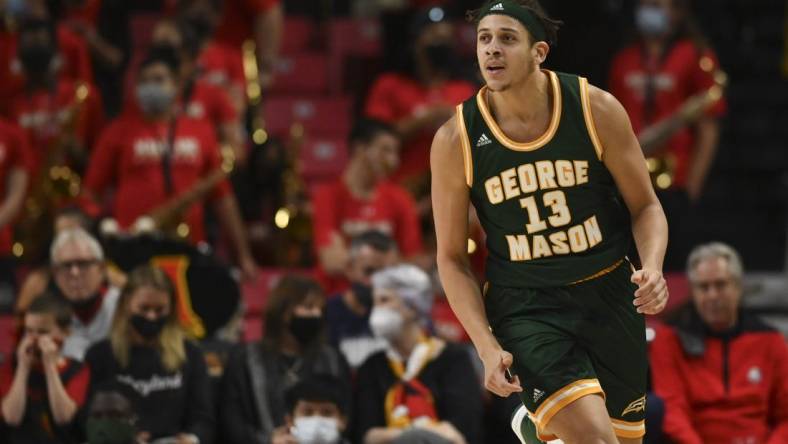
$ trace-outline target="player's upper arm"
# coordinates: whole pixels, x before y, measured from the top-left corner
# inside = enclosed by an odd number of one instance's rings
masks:
[[[599,140],[602,146],[602,160],[614,179],[630,212],[635,215],[647,206],[658,202],[651,183],[642,151],[637,138],[634,133],[626,111],[619,101],[611,94],[598,88],[589,86],[589,95],[594,123]]]
[[[438,262],[445,260],[467,260],[467,252],[469,189],[466,181],[464,160],[459,130],[455,116],[442,126],[435,135],[432,145],[430,156],[432,179],[432,200],[438,251]]]

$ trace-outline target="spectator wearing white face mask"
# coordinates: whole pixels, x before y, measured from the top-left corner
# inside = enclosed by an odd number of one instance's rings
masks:
[[[459,345],[445,342],[429,333],[427,327],[433,296],[433,290],[429,276],[416,266],[404,264],[386,268],[372,275],[373,307],[370,317],[370,326],[373,333],[387,341],[386,349],[370,356],[358,370],[356,412],[358,441],[369,444],[386,443],[447,443],[460,444],[480,442],[481,398],[480,385],[466,350]]]
[[[350,444],[343,436],[347,423],[347,403],[343,382],[330,374],[320,374],[311,376],[301,381],[285,393],[285,400],[288,413],[286,417],[286,425],[277,429],[273,434],[271,444]]]

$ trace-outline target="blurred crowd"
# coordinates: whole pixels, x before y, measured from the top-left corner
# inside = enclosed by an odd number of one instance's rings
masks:
[[[463,14],[483,1],[433,1],[283,2],[271,0],[0,0],[0,300],[2,345],[0,443],[454,443],[517,443],[508,421],[521,401],[497,398],[482,389],[479,360],[444,296],[437,278],[430,197],[429,150],[434,133],[480,85],[475,58],[475,30]],[[721,242],[695,247],[698,222],[695,210],[717,151],[728,80],[711,45],[693,19],[689,0],[633,0],[630,37],[622,38],[604,83],[627,109],[672,230],[666,270],[687,274],[691,297],[649,332],[653,370],[647,406],[648,442],[788,443],[788,350],[781,335],[741,309],[743,265],[736,251]],[[485,239],[474,213],[469,215],[468,255],[481,284],[484,275]],[[334,6],[353,16],[332,17]]]

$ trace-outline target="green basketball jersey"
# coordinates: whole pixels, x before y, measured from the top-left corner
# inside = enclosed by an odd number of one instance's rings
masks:
[[[611,175],[601,160],[602,148],[595,131],[589,105],[587,80],[578,76],[548,71],[554,97],[552,118],[547,132],[533,142],[519,143],[506,137],[495,122],[486,104],[486,88],[457,107],[457,118],[461,131],[466,180],[470,188],[470,197],[486,233],[488,254],[486,272],[488,281],[499,286],[518,287],[542,287],[566,285],[589,277],[617,263],[628,253],[630,234],[629,216]]]

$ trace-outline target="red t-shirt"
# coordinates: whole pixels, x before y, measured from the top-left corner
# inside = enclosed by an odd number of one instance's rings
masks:
[[[203,49],[199,56],[198,63],[201,73],[201,78],[209,83],[224,87],[231,85],[244,90],[246,80],[243,69],[242,60],[242,54],[240,48],[230,46],[214,42],[210,42]]]
[[[609,80],[610,92],[620,101],[627,111],[636,133],[672,114],[692,95],[708,90],[715,83],[712,74],[701,69],[699,61],[701,57],[708,56],[717,67],[718,63],[715,53],[706,49],[704,54],[700,54],[697,48],[689,39],[677,42],[661,62],[647,60],[643,48],[640,44],[631,45],[620,52],[613,61]],[[669,140],[666,151],[675,156],[676,164],[674,187],[683,188],[686,184],[689,164],[695,141],[691,128],[688,127],[679,131]],[[653,76],[654,92],[652,117],[647,121],[645,106],[645,93],[649,75]],[[724,100],[719,102],[709,110],[708,115],[718,116],[724,113],[726,106]]]
[[[223,2],[224,8],[221,22],[215,32],[215,37],[217,41],[224,43],[232,47],[240,48],[245,40],[253,38],[255,20],[259,14],[266,12],[281,2],[278,0],[227,0]]]
[[[355,236],[368,230],[375,229],[392,236],[396,241],[399,249],[406,258],[422,251],[422,238],[415,203],[409,194],[398,185],[387,182],[379,183],[371,199],[363,200],[355,197],[341,179],[329,184],[320,186],[313,195],[313,216],[314,242],[318,249],[329,246],[333,232],[341,235],[346,242]]]
[[[90,161],[84,184],[86,191],[96,197],[100,197],[107,188],[114,185],[115,191],[112,214],[122,228],[128,228],[140,217],[177,195],[189,189],[200,179],[213,171],[221,165],[221,159],[216,140],[214,129],[203,121],[179,117],[176,125],[171,162],[173,194],[167,195],[161,157],[167,138],[168,122],[148,122],[135,113],[128,113],[112,122],[100,136]],[[187,212],[184,218],[190,229],[190,239],[195,242],[204,240],[203,205],[197,202]],[[212,194],[212,198],[222,197],[231,193],[227,180],[220,183]]]
[[[226,124],[235,122],[238,118],[237,113],[230,100],[225,90],[219,87],[202,80],[198,80],[194,85],[194,87],[185,110],[186,115],[190,118],[206,121],[217,127]]]
[[[6,187],[9,175],[12,170],[17,168],[22,169],[30,173],[31,163],[30,154],[31,156],[30,148],[23,132],[13,124],[0,120],[0,196],[6,196],[7,191]],[[0,256],[10,254],[12,245],[13,233],[13,224],[9,222],[6,226],[0,227]]]
[[[88,82],[93,82],[92,68],[87,44],[82,38],[73,32],[65,25],[59,25],[57,29],[58,45],[58,55],[55,60],[59,79],[81,80]],[[0,98],[4,99],[17,93],[23,89],[25,81],[22,65],[17,56],[17,33],[0,32]]]
[[[378,119],[392,124],[400,120],[417,114],[429,106],[439,104],[455,106],[474,94],[475,86],[467,81],[457,80],[449,81],[437,87],[427,88],[407,77],[397,74],[384,74],[376,80],[372,87],[366,103],[365,114],[370,117]],[[429,172],[429,153],[432,140],[438,127],[426,129],[409,140],[404,140],[399,169],[394,174],[392,179],[399,182],[406,178],[423,174]]]
[[[88,366],[68,358],[64,358],[58,369],[61,379],[65,376],[64,387],[70,399],[79,407],[84,406],[90,379],[90,371]],[[28,411],[36,404],[49,411],[47,389],[42,369],[32,369],[27,389]],[[8,359],[5,364],[0,367],[0,398],[4,398],[9,392],[14,379],[15,367],[12,359]],[[41,418],[42,421],[48,421],[48,424],[42,422],[41,426],[51,426],[55,423],[52,418]]]
[[[90,28],[94,28],[98,23],[98,18],[101,8],[102,0],[84,0],[81,5],[69,6],[65,12],[64,18],[66,22],[75,23]]]
[[[59,128],[69,125],[68,121],[74,109],[80,110],[73,123],[73,131],[78,141],[86,149],[90,150],[104,124],[104,117],[102,105],[98,90],[88,84],[62,78],[57,84],[53,94],[46,90],[40,90],[30,93],[23,90],[14,95],[9,101],[6,116],[25,130],[32,149],[32,172],[37,174],[48,148],[62,133]],[[75,97],[79,85],[85,85],[88,89],[88,95],[79,106]]]

